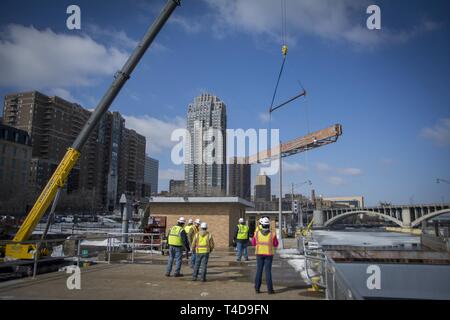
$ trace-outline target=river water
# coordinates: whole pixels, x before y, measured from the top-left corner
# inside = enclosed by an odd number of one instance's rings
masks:
[[[343,246],[374,247],[378,247],[412,249],[418,249],[420,246],[420,236],[393,232],[387,232],[382,230],[366,229],[353,229],[349,230],[315,230],[313,233],[315,239],[323,246]]]

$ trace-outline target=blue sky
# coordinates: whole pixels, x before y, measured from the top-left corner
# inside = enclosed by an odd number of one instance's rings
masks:
[[[340,122],[344,133],[337,143],[286,159],[284,176],[285,188],[292,182],[297,183],[310,179],[317,193],[326,196],[364,195],[368,204],[377,204],[379,200],[395,203],[424,203],[450,201],[450,184],[436,184],[436,178],[450,179],[450,28],[448,15],[450,4],[446,1],[400,1],[331,0],[301,1],[287,0],[287,30],[289,53],[278,93],[277,103],[299,92],[301,82],[308,92],[307,96],[274,113],[271,123],[267,123],[267,110],[281,61],[280,45],[281,13],[279,0],[198,0],[183,2],[141,62],[111,108],[126,116],[128,126],[147,136],[149,155],[160,160],[160,190],[166,190],[169,178],[183,178],[183,168],[172,164],[170,134],[173,129],[184,126],[187,105],[201,92],[207,91],[218,96],[227,104],[228,128],[281,128],[281,139],[285,141]],[[0,3],[0,96],[13,91],[37,89],[47,94],[57,94],[92,109],[107,88],[115,71],[119,68],[166,1],[51,1],[13,1],[5,0]],[[375,3],[381,7],[381,30],[369,31],[366,27],[366,7]],[[66,7],[75,3],[81,7],[81,30],[67,30],[66,25]],[[297,187],[297,192],[309,193],[311,187]],[[274,175],[272,189],[275,190],[278,178]]]

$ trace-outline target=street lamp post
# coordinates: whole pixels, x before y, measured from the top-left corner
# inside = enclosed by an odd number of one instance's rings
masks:
[[[299,183],[296,184],[292,183],[291,186],[291,194],[292,206],[294,209],[294,186],[301,186],[305,184],[312,185],[312,183],[310,180],[306,180],[306,181]],[[298,216],[298,226],[303,227],[303,214],[302,209],[301,198],[298,206],[298,210],[300,211],[297,212]]]

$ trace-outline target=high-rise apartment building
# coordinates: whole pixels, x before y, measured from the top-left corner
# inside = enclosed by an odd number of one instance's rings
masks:
[[[0,213],[8,213],[25,212],[27,205],[30,201],[29,196],[29,189],[30,169],[32,150],[30,137],[26,131],[20,130],[10,126],[6,126],[0,123]]]
[[[271,179],[266,175],[257,175],[256,180],[254,188],[255,188],[254,199],[255,202],[262,201],[270,201],[271,199]]]
[[[149,187],[149,193],[146,188],[145,196],[154,195],[158,194],[158,181],[159,165],[159,161],[148,156],[145,157],[144,179],[145,188]]]
[[[251,165],[247,163],[238,163],[238,160],[235,156],[232,161],[228,166],[229,182],[228,181],[229,189],[229,196],[237,196],[245,199],[251,201]]]
[[[145,151],[146,139],[145,137],[139,134],[134,130],[124,128],[122,135],[122,151],[120,155],[119,166],[119,172],[120,170],[118,188],[119,189],[118,198],[123,193],[124,193],[133,198],[139,198],[143,197],[145,193],[144,186]]]
[[[226,195],[227,176],[226,173],[227,169],[225,160],[226,154],[226,105],[218,97],[205,93],[195,98],[194,102],[188,106],[187,123],[187,128],[190,135],[190,143],[186,149],[186,157],[188,162],[185,166],[185,179],[186,191],[190,194],[208,196]]]
[[[171,196],[184,196],[185,194],[185,180],[175,180],[171,179],[169,182],[169,192]]]
[[[140,196],[142,187],[145,156],[145,137],[125,128],[125,121],[118,112],[107,112],[92,133],[82,149],[80,158],[70,174],[58,207],[62,209],[85,210],[111,210],[116,207],[121,193],[125,192]],[[4,102],[3,123],[25,131],[30,135],[32,141],[31,180],[33,203],[49,179],[66,152],[73,142],[92,113],[76,104],[55,96],[50,97],[36,91],[5,95]],[[125,158],[125,163],[120,162]],[[89,202],[89,206],[83,205]]]

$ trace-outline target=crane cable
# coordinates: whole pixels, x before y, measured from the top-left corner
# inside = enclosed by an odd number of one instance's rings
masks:
[[[286,0],[281,0],[281,17],[282,23],[281,28],[282,54],[283,58],[281,67],[279,72],[271,102],[269,113],[270,115],[270,120],[271,118],[271,114],[273,110],[273,106],[278,88],[279,84],[284,68],[286,60],[287,53],[288,51],[288,47],[286,43]]]

